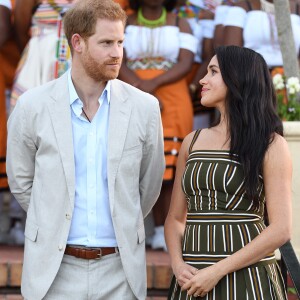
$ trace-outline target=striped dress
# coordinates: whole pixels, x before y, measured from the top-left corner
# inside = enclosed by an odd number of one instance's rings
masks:
[[[207,267],[227,257],[242,248],[257,236],[265,229],[264,218],[264,209],[265,201],[263,180],[260,176],[259,199],[258,203],[254,202],[245,195],[244,178],[242,167],[236,156],[231,157],[228,150],[200,150],[190,151],[200,132],[198,129],[191,144],[188,158],[182,180],[182,187],[187,199],[188,210],[185,230],[182,245],[183,258],[185,262],[199,269]],[[213,290],[204,297],[198,297],[188,296],[186,291],[181,291],[175,277],[173,277],[169,293],[168,299],[181,299],[190,300],[194,299],[213,300],[267,300],[271,299],[282,300],[287,298],[282,277],[273,253],[255,264],[227,275],[220,280]]]

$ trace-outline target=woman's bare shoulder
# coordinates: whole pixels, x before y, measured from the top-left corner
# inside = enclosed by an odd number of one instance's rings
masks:
[[[275,132],[272,140],[265,155],[264,163],[267,164],[278,164],[276,163],[290,164],[291,162],[291,157],[288,144],[284,137],[276,133]]]

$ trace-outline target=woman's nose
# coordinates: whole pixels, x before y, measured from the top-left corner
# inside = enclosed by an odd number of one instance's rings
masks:
[[[206,76],[199,80],[199,84],[201,85],[204,85],[206,83],[206,79],[205,81]]]

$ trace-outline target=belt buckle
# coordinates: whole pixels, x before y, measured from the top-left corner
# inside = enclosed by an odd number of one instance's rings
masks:
[[[99,260],[102,258],[102,248],[100,248],[96,250],[99,250],[99,253],[97,253],[97,257],[94,259]]]

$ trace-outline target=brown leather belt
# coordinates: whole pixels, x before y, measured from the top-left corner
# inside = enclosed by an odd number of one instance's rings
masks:
[[[71,255],[77,258],[88,259],[101,259],[103,256],[119,252],[117,247],[112,247],[94,248],[80,247],[66,246],[65,252],[63,252],[67,255]]]

